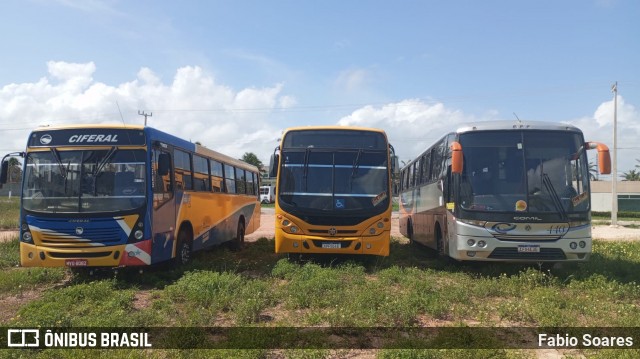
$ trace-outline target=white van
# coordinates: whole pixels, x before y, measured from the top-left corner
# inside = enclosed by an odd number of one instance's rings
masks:
[[[267,185],[269,186],[260,186],[260,202],[263,203],[273,203],[275,200],[275,186],[271,185]]]

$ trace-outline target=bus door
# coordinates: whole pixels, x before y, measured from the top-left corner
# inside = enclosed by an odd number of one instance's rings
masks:
[[[155,263],[172,258],[173,249],[175,240],[176,206],[176,202],[174,199],[174,192],[173,169],[170,152],[162,149],[153,149],[152,158],[152,170],[153,174],[152,178],[153,208],[152,219],[153,217],[152,234],[153,241],[152,248],[152,262]]]

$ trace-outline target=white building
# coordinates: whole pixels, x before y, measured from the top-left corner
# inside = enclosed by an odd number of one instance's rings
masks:
[[[618,181],[616,185],[616,189],[618,196],[618,212],[640,212],[640,181]],[[612,208],[612,181],[591,181],[591,199],[592,211],[599,212],[610,212]]]

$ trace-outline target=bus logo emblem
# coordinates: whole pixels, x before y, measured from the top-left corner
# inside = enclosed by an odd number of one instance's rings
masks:
[[[85,230],[81,227],[77,227],[75,230],[75,233],[78,235],[82,235],[84,231]]]
[[[332,228],[334,227],[330,228],[328,231],[328,233],[330,236],[334,236],[338,233],[337,232],[336,228]]]
[[[50,144],[52,141],[52,136],[48,134],[44,134],[46,135],[41,136],[40,141],[41,144],[46,145]]]

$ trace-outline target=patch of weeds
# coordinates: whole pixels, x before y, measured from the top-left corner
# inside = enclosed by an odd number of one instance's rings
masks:
[[[19,310],[16,322],[23,326],[62,327],[72,326],[77,327],[107,327],[130,326],[143,326],[149,324],[144,315],[135,311],[131,306],[136,291],[117,289],[115,281],[110,280],[105,280],[75,285],[56,290],[47,291],[41,298],[29,302]]]

